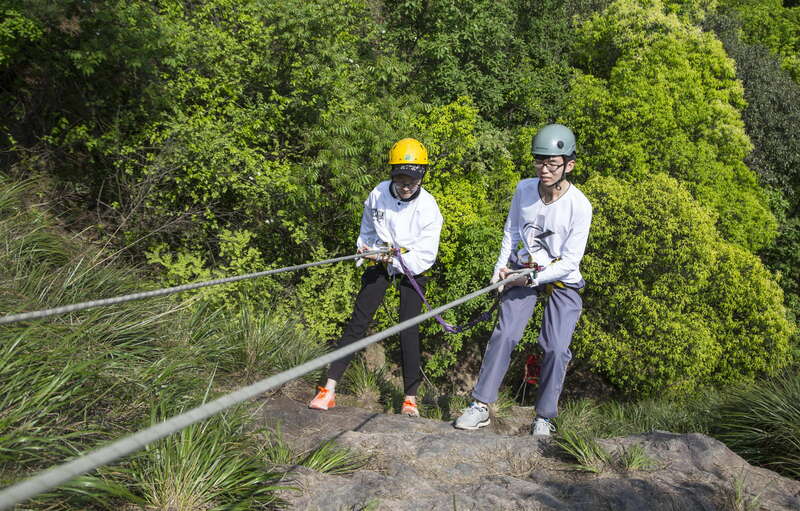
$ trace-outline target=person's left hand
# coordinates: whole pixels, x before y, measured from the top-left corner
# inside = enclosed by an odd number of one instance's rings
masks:
[[[504,285],[505,289],[506,288],[521,286],[525,286],[527,283],[527,275],[523,275],[518,278]],[[500,271],[500,279],[503,280],[513,275],[513,272],[512,272],[506,268],[502,268]]]

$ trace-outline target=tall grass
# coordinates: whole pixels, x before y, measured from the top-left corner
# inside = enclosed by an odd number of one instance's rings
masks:
[[[708,389],[700,391],[693,396],[657,398],[634,401],[613,401],[597,403],[589,399],[582,399],[563,403],[560,415],[555,421],[560,431],[567,430],[599,437],[613,437],[660,430],[682,433],[689,433],[693,432],[708,433],[713,418],[713,414],[722,398],[721,392]]]
[[[749,461],[800,480],[800,371],[796,370],[778,378],[732,390],[717,411],[711,433]]]
[[[245,409],[240,408],[216,416],[208,420],[188,427],[173,435],[148,446],[133,458],[126,471],[130,485],[141,492],[141,502],[156,509],[168,509],[178,511],[237,509],[245,510],[266,508],[275,500],[273,494],[281,475],[270,471],[267,466],[253,456],[254,445],[244,433],[250,419]],[[153,421],[157,422],[175,413],[162,404]]]
[[[800,370],[794,369],[777,378],[767,379],[744,386],[716,390],[704,389],[691,396],[623,402],[598,403],[585,399],[563,403],[561,414],[556,420],[559,431],[591,438],[623,436],[656,430],[663,430],[678,433],[703,433],[718,439],[750,463],[768,468],[795,479],[800,479]]]
[[[222,383],[226,389],[283,370],[315,356],[323,349],[307,340],[296,326],[265,315],[229,317],[198,302],[190,303],[169,297],[132,302],[39,320],[0,326],[0,481],[5,485],[109,441],[200,403]],[[206,421],[160,441],[112,467],[103,467],[25,505],[34,509],[115,509],[138,506],[166,509],[257,509],[271,504],[275,476],[266,463],[256,461],[245,424],[247,415],[238,410]],[[113,296],[154,287],[139,270],[107,261],[102,252],[59,231],[46,214],[23,204],[31,183],[11,184],[0,177],[0,315]]]
[[[130,426],[131,412],[146,401],[147,393],[131,388],[132,367],[146,367],[159,356],[157,346],[165,315],[174,312],[164,301],[156,301],[134,303],[105,310],[97,309],[46,320],[4,325],[0,330],[0,400],[4,408],[0,423],[0,470],[47,465],[74,452],[81,444],[105,437],[114,426]],[[0,240],[0,313],[4,314],[114,295],[132,290],[139,281],[131,270],[94,266],[91,262],[93,251],[70,241],[53,229],[45,215],[25,209],[21,198],[31,184],[9,185],[0,181]],[[122,399],[131,399],[124,408],[117,404]],[[125,409],[124,414],[114,413],[114,409]]]
[[[218,353],[217,359],[225,371],[238,375],[247,382],[255,381],[291,368],[324,354],[325,346],[310,339],[300,331],[294,321],[284,318],[279,318],[268,311],[256,315],[245,308],[236,316],[222,314],[219,318],[219,335],[225,338],[224,349]],[[319,372],[313,372],[303,377],[310,382],[319,377]]]

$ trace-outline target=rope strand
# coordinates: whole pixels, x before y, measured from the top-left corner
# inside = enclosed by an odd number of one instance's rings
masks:
[[[79,311],[101,306],[105,306],[137,300],[168,295],[195,289],[261,277],[279,273],[298,270],[321,265],[361,258],[367,255],[387,253],[388,248],[381,248],[352,255],[339,257],[316,262],[297,265],[265,271],[195,283],[130,294],[117,297],[96,300],[42,310],[9,315],[0,317],[0,324],[8,324],[25,320],[38,319],[64,313]]]

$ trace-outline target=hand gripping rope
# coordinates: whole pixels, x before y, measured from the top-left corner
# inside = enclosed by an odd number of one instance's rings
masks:
[[[221,284],[228,283],[296,270],[353,259],[358,259],[368,255],[387,253],[390,249],[386,246],[377,249],[352,255],[339,257],[316,262],[309,263],[231,277],[182,285],[173,287],[103,299],[96,300],[48,309],[23,313],[8,315],[0,317],[0,325],[33,319],[37,319],[59,314],[78,311],[96,307],[161,296]]]
[[[149,444],[208,418],[224,410],[268,391],[350,354],[354,353],[376,342],[396,334],[456,306],[507,284],[536,269],[527,269],[501,281],[461,297],[445,305],[422,314],[327,354],[228,394],[198,407],[115,441],[105,446],[84,454],[70,461],[50,468],[0,491],[0,510],[6,510],[39,494],[51,490],[76,477],[142,449]],[[357,257],[371,254],[367,251]],[[350,256],[338,260],[354,258]]]

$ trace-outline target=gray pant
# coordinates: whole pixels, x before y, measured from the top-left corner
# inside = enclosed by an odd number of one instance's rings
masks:
[[[582,282],[575,287],[552,287],[552,292],[546,304],[538,342],[543,351],[536,406],[536,416],[550,418],[558,416],[557,404],[562,390],[567,366],[572,356],[569,346],[582,309],[582,300],[577,289],[584,286]],[[538,296],[545,293],[545,287],[530,288],[518,286],[510,288],[501,296],[497,323],[487,346],[477,383],[472,394],[476,400],[486,403],[491,403],[497,400],[499,387],[508,369],[512,351],[519,342],[532,315]]]

